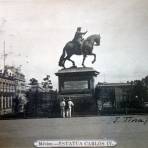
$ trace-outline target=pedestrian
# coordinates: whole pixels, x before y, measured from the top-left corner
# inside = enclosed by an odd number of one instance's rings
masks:
[[[71,100],[70,98],[68,101],[68,108],[67,113],[67,117],[71,118],[72,106],[73,108],[74,104]]]
[[[66,99],[65,106],[66,117],[69,117],[69,110],[68,99]]]
[[[61,99],[63,100],[60,102],[61,116],[63,118],[65,118],[65,99]]]

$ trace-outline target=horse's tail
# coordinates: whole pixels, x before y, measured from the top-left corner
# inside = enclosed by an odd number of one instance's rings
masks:
[[[63,51],[63,52],[60,58],[59,62],[59,66],[63,66],[63,62],[66,52],[66,48],[64,46]]]

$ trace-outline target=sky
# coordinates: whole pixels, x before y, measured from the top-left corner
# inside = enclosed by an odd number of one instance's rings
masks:
[[[40,83],[46,75],[50,75],[54,88],[56,89],[58,85],[58,80],[55,74],[61,68],[58,66],[58,62],[63,50],[63,48],[67,42],[73,39],[77,27],[82,27],[82,31],[88,31],[84,38],[92,34],[101,34],[101,42],[100,46],[96,46],[93,50],[97,57],[96,61],[93,65],[91,62],[94,57],[88,56],[85,63],[88,67],[92,67],[101,73],[96,79],[96,84],[98,81],[115,82],[124,82],[142,78],[148,75],[148,0],[0,0],[0,67],[3,68],[3,60],[2,56],[3,52],[3,45],[4,39],[6,44],[6,52],[8,55],[6,59],[6,64],[15,66],[17,67],[21,65],[22,72],[25,74],[27,82],[30,78],[35,77]],[[81,66],[83,57],[74,55],[71,59],[75,60],[77,66]],[[67,61],[65,66],[70,67],[71,63]]]

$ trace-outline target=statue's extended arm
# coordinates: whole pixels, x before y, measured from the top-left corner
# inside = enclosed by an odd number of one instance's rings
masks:
[[[83,36],[84,35],[89,31],[84,31],[86,32],[82,32]]]
[[[88,32],[87,31],[85,32],[79,32],[80,35],[84,35]]]

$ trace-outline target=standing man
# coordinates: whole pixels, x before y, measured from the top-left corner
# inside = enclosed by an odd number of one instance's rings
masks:
[[[74,37],[73,41],[75,44],[77,49],[78,48],[80,50],[81,50],[81,46],[83,39],[83,34],[84,36],[87,32],[88,31],[84,32],[81,32],[81,27],[77,27],[77,30]]]
[[[60,103],[61,113],[61,117],[64,118],[65,118],[65,100],[63,98],[62,101]]]
[[[74,104],[71,100],[70,98],[68,101],[68,117],[71,118],[71,112],[72,108],[74,105]]]

